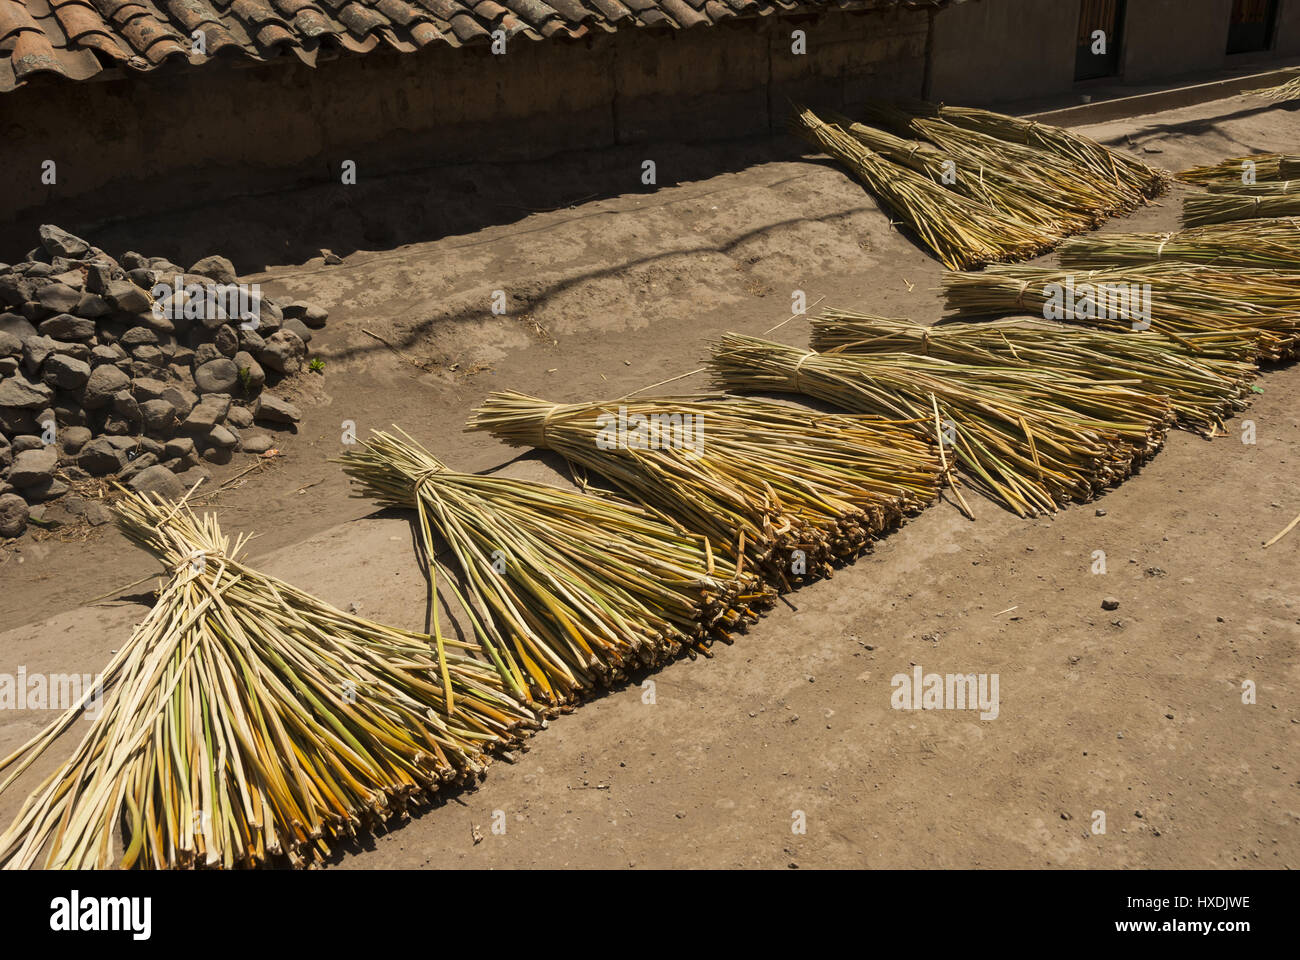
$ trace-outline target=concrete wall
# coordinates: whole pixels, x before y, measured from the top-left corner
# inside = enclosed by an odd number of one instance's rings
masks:
[[[1124,30],[1123,80],[1136,83],[1225,67],[1228,28],[1233,4],[1231,0],[1129,0],[1127,18]]]
[[[1276,54],[1280,56],[1300,56],[1300,0],[1281,0],[1280,4],[1275,49]]]
[[[931,98],[974,104],[1057,96],[1074,91],[1075,45],[1082,0],[974,0],[944,10],[936,17],[931,65]],[[1233,0],[1128,0],[1123,32],[1118,83],[1145,84],[1257,62],[1264,66],[1271,58],[1300,56],[1300,0],[1281,0],[1274,51],[1230,57],[1225,53]]]
[[[439,44],[413,54],[379,53],[341,58],[312,69],[295,61],[249,67],[216,63],[159,76],[130,76],[99,82],[40,82],[0,97],[0,143],[5,143],[7,194],[0,221],[59,200],[90,217],[120,215],[123,194],[138,211],[185,207],[196,197],[255,192],[337,175],[341,160],[352,159],[369,174],[440,163],[534,158],[564,151],[654,140],[705,140],[761,134],[782,128],[792,100],[837,110],[870,94],[919,96],[922,85],[929,18],[925,11],[892,9],[861,14],[830,13],[796,20],[772,17],[686,30],[625,30],[576,42],[514,40],[505,56],[493,56],[484,48],[453,49]],[[41,163],[56,161],[57,185],[40,184]],[[791,31],[806,31],[807,54],[791,53]]]
[[[979,0],[945,9],[936,18],[932,58],[931,98],[938,100],[974,104],[1057,95],[1073,89],[1075,42],[1081,0]]]

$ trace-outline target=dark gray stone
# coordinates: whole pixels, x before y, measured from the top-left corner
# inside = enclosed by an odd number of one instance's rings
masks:
[[[130,315],[129,325],[146,327],[161,335],[174,333],[177,329],[188,329],[188,322],[183,318],[169,317],[164,310],[157,310],[149,309]]]
[[[227,413],[226,420],[227,424],[239,429],[251,427],[253,423],[253,416],[251,411],[246,407],[238,405],[232,405]]]
[[[160,399],[147,400],[139,406],[140,412],[146,431],[156,434],[166,434],[171,432],[177,424],[175,409],[166,400]]]
[[[43,376],[46,383],[61,389],[74,390],[84,385],[90,376],[91,368],[89,364],[66,354],[55,353],[49,356],[43,366]]]
[[[266,430],[259,428],[255,428],[241,432],[242,450],[247,453],[261,454],[273,448],[276,442],[274,436]]]
[[[121,311],[125,313],[138,314],[150,310],[151,304],[147,292],[126,279],[112,280],[104,292],[105,297]]]
[[[169,385],[163,391],[160,398],[166,400],[175,410],[178,417],[185,418],[199,401],[197,395],[191,391],[182,387],[174,385]]]
[[[129,438],[135,435],[138,431],[139,425],[138,421],[133,422],[112,412],[104,421],[102,433],[107,436]]]
[[[71,398],[58,398],[54,407],[55,420],[59,426],[70,427],[85,427],[89,425],[87,416],[84,410],[76,400]]]
[[[118,475],[120,481],[126,483],[145,470],[157,465],[159,461],[157,455],[151,452],[141,452],[131,459]]]
[[[297,407],[272,394],[264,392],[259,399],[258,405],[254,415],[257,421],[278,423],[297,424],[301,419],[301,415]]]
[[[20,315],[13,313],[0,313],[0,331],[16,336],[20,342],[28,337],[38,335],[34,325]]]
[[[58,441],[65,455],[73,455],[79,452],[92,438],[92,433],[89,428],[82,426],[68,426],[58,432]]]
[[[11,436],[23,433],[29,433],[37,430],[35,412],[29,409],[0,405],[0,432]]]
[[[121,347],[115,344],[100,344],[91,349],[91,361],[92,367],[105,363],[113,363],[126,358],[126,353]]]
[[[222,324],[214,333],[212,342],[223,357],[232,358],[239,349],[239,341],[234,328],[228,324]]]
[[[66,313],[75,309],[80,300],[82,295],[81,291],[60,283],[48,283],[35,292],[35,300],[45,310],[55,314]]]
[[[190,437],[174,437],[165,444],[164,456],[167,462],[178,461],[178,468],[173,468],[176,473],[198,464],[198,450],[194,440]]]
[[[295,375],[299,370],[306,351],[305,344],[297,335],[286,330],[282,330],[267,338],[265,347],[258,356],[258,360],[265,366],[287,376]]]
[[[217,425],[208,433],[207,442],[213,446],[227,448],[232,448],[236,446],[239,438],[228,428],[221,425]]]
[[[68,484],[56,477],[52,476],[23,489],[21,494],[31,503],[39,503],[53,500],[66,494],[70,488]]]
[[[195,349],[191,363],[194,368],[197,368],[222,357],[221,353],[215,345],[211,343],[202,343]]]
[[[53,477],[57,462],[57,450],[52,446],[42,448],[16,453],[7,478],[9,482],[20,489],[33,486]]]
[[[314,329],[319,329],[325,327],[329,314],[321,307],[304,301],[293,301],[282,308],[285,319],[299,319],[308,327]]]
[[[261,390],[266,381],[265,371],[249,352],[241,351],[235,354],[233,361],[240,372],[240,384],[248,394],[254,394]]]
[[[53,283],[65,285],[81,292],[85,285],[85,279],[80,269],[75,269],[64,272],[51,273],[50,279]]]
[[[29,517],[29,508],[23,497],[10,493],[0,494],[0,537],[8,539],[20,536],[25,530]]]
[[[151,291],[158,281],[158,276],[153,270],[146,268],[134,268],[126,271],[127,278],[143,289]]]
[[[159,343],[158,333],[146,326],[134,326],[123,332],[118,342],[124,349],[129,350],[133,347],[146,344],[155,345]]]
[[[130,482],[130,487],[138,493],[159,495],[167,499],[175,500],[184,496],[187,488],[178,477],[165,467],[156,463],[139,472]]]
[[[265,347],[265,340],[257,331],[248,329],[241,328],[238,329],[238,336],[240,347],[243,350],[254,355]]]
[[[231,393],[239,387],[238,367],[231,359],[221,358],[210,361],[195,369],[194,378],[199,394],[220,393]]]
[[[49,255],[76,258],[82,257],[90,251],[90,243],[52,224],[42,224],[39,228],[39,234],[43,248]]]
[[[95,336],[96,326],[94,320],[77,317],[63,312],[41,322],[38,328],[40,334],[61,341],[86,341]]]
[[[133,381],[131,388],[133,394],[140,403],[161,398],[168,385],[161,380],[150,378],[140,378]]]
[[[147,366],[142,371],[133,365],[133,370],[136,376],[149,376],[156,372],[158,368],[166,367],[168,360],[167,354],[160,347],[148,344],[136,346],[132,351],[132,355],[135,360]]]
[[[23,364],[26,370],[33,376],[37,374],[48,356],[60,349],[64,345],[49,337],[39,335],[26,338],[23,342]]]
[[[204,258],[195,263],[190,269],[190,273],[205,276],[218,283],[225,284],[235,283],[238,278],[231,260],[218,255],[213,255]]]
[[[98,260],[87,260],[81,265],[85,271],[85,291],[94,294],[102,294],[106,292],[110,283],[114,278],[113,269],[108,263]]]
[[[215,426],[222,422],[229,408],[229,401],[208,402],[206,399],[199,403],[190,411],[181,425],[181,431],[186,434],[206,436]]]
[[[115,394],[112,401],[112,409],[115,414],[128,422],[137,423],[141,421],[141,414],[139,404],[131,393],[129,389],[123,389]]]
[[[128,386],[131,380],[117,365],[103,364],[93,369],[84,388],[82,403],[87,409],[95,410],[108,405],[114,395]]]
[[[49,386],[41,382],[31,380],[19,373],[0,382],[0,407],[30,410],[42,410],[53,400],[54,392]]]
[[[95,319],[106,317],[113,313],[113,307],[101,296],[91,293],[84,293],[73,312],[78,316]]]
[[[59,342],[58,346],[57,353],[88,363],[91,358],[91,348],[89,344],[80,342]]]
[[[282,326],[282,331],[290,332],[297,336],[304,344],[310,343],[312,336],[312,332],[302,320],[286,318]]]

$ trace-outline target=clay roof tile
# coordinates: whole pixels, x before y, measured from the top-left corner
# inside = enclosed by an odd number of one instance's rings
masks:
[[[382,47],[408,53],[438,41],[454,47],[486,40],[494,30],[503,29],[508,37],[578,39],[597,27],[606,32],[628,27],[689,28],[745,16],[762,16],[791,11],[810,13],[825,9],[859,9],[889,6],[936,7],[963,0],[0,0],[0,93],[20,87],[30,75],[45,72],[83,80],[116,63],[144,73],[190,54],[195,30],[205,33],[207,57],[193,57],[195,64],[223,51],[261,61],[288,49],[309,65],[316,66],[319,51],[339,48],[360,54]]]

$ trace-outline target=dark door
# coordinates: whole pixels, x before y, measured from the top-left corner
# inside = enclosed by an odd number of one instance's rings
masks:
[[[1231,54],[1271,50],[1278,8],[1278,0],[1234,0],[1228,36],[1227,53]]]
[[[1075,80],[1087,80],[1116,75],[1119,71],[1120,55],[1126,0],[1082,0],[1078,32],[1075,75]]]

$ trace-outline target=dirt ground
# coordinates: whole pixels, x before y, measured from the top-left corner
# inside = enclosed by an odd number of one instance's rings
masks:
[[[338,860],[338,867],[1296,867],[1300,862],[1298,531],[1266,551],[1260,546],[1300,511],[1300,368],[1268,371],[1252,411],[1257,443],[1176,434],[1142,473],[1096,502],[1026,522],[980,500],[972,523],[944,504],[927,511],[832,579],[804,589],[711,660],[680,661],[649,677],[655,687],[628,686],[551,723],[512,764],[494,764],[487,778]],[[369,184],[180,209],[171,223],[120,221],[91,236],[98,245],[188,261],[220,251],[268,291],[321,302],[331,319],[312,345],[326,372],[303,382],[304,422],[279,461],[240,477],[212,498],[227,528],[259,531],[250,553],[265,569],[377,620],[422,628],[425,595],[406,520],[353,498],[334,463],[348,420],[360,435],[398,423],[455,467],[563,481],[563,466],[460,428],[487,391],[508,387],[559,401],[611,397],[697,369],[711,338],[729,330],[758,334],[787,318],[796,289],[811,303],[932,321],[942,313],[936,289],[944,269],[888,223],[868,194],[835,167],[785,140],[705,146],[640,147],[531,165],[412,172]],[[0,548],[0,671],[94,672],[146,611],[149,586],[120,587],[156,571],[151,559],[103,527],[86,538],[43,534]],[[1236,98],[1082,130],[1169,169],[1295,145],[1300,128],[1297,112]],[[998,674],[1000,713],[892,710],[890,678],[918,665],[926,672]],[[1174,229],[1185,187],[1106,229]],[[7,710],[0,718],[0,753],[26,740],[49,716]],[[773,336],[805,344],[806,325],[796,317]],[[656,159],[660,187],[639,186],[642,160]],[[215,472],[214,487],[253,464],[250,457]],[[672,385],[674,393],[707,387],[699,374]],[[508,315],[491,314],[493,291],[506,292]],[[16,792],[0,799],[6,823],[21,799]],[[1091,573],[1095,550],[1106,552],[1108,573]],[[345,263],[327,267],[317,248],[333,250]],[[1242,703],[1243,681],[1256,685],[1257,703]],[[83,605],[108,590],[111,604]]]

